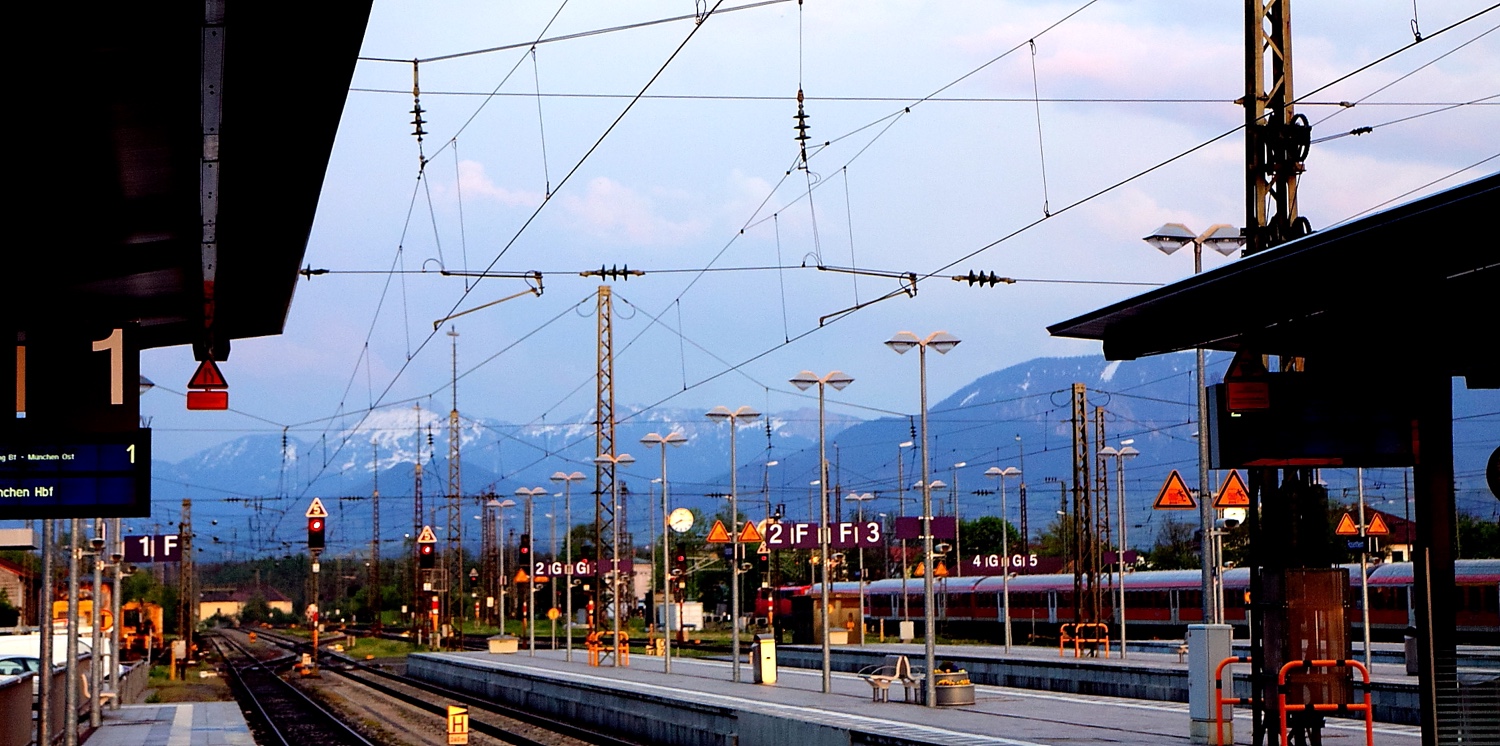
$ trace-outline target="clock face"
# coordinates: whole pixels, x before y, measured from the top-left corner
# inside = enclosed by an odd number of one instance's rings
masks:
[[[671,529],[678,533],[683,533],[687,531],[692,527],[694,520],[693,514],[687,508],[677,508],[670,513],[668,519],[668,524]]]

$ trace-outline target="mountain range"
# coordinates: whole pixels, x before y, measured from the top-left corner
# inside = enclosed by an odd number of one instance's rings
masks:
[[[1169,471],[1179,469],[1190,486],[1197,482],[1193,355],[1188,353],[1111,363],[1098,356],[1036,359],[984,375],[929,406],[929,472],[947,485],[933,493],[940,514],[951,512],[955,497],[963,518],[1000,512],[999,484],[984,472],[991,467],[1015,467],[1023,473],[1006,481],[1008,516],[1019,524],[1021,489],[1026,495],[1029,532],[1035,537],[1055,517],[1072,476],[1072,385],[1083,384],[1089,421],[1080,426],[1095,451],[1096,413],[1103,413],[1104,443],[1116,446],[1127,440],[1140,454],[1123,463],[1126,513],[1134,546],[1148,546],[1165,516],[1149,507]],[[153,463],[153,519],[127,520],[128,533],[168,532],[184,499],[192,499],[195,532],[208,560],[300,550],[301,512],[315,495],[329,507],[329,551],[367,551],[372,533],[372,493],[380,489],[382,551],[397,553],[414,524],[415,464],[423,464],[424,524],[443,524],[448,480],[448,414],[415,409],[381,409],[348,430],[332,430],[316,438],[262,434],[239,437],[175,463]],[[659,519],[660,452],[639,442],[645,434],[681,431],[689,440],[668,453],[670,503],[703,517],[728,511],[730,428],[697,410],[656,408],[646,411],[617,406],[616,453],[629,452],[637,460],[619,471],[628,529],[643,543]],[[465,516],[478,516],[486,493],[510,500],[517,488],[539,486],[561,495],[561,484],[548,480],[556,472],[581,472],[585,479],[572,484],[573,523],[592,522],[594,419],[591,411],[562,424],[518,424],[465,417],[460,419],[461,486]],[[830,395],[826,422],[831,495],[872,494],[866,503],[833,499],[838,518],[853,519],[862,504],[865,516],[919,515],[920,492],[910,487],[921,478],[918,450],[901,444],[918,440],[919,416],[854,417]],[[757,520],[774,510],[793,520],[816,519],[817,409],[807,408],[771,414],[737,428],[737,484],[741,512]],[[1455,424],[1500,410],[1500,392],[1471,390],[1455,385]],[[562,498],[539,497],[534,518],[538,545],[546,548],[554,512],[564,527]],[[1401,472],[1392,468],[1366,479],[1372,498],[1401,502]],[[1493,441],[1487,446],[1457,450],[1457,474],[1481,473]],[[479,522],[469,517],[464,532],[477,546]],[[1223,371],[1228,356],[1210,355],[1209,371]],[[517,533],[523,513],[511,510],[507,533]],[[1111,495],[1121,486],[1111,462],[1108,478]],[[1339,475],[1329,475],[1330,489],[1342,489]],[[898,473],[908,489],[898,501]]]

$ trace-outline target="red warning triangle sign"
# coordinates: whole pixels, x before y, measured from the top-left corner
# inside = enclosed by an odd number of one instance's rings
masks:
[[[200,364],[187,386],[190,389],[206,390],[217,389],[227,389],[228,385],[217,366],[213,360],[204,360]]]
[[[1229,476],[1223,483],[1213,503],[1213,507],[1220,509],[1234,507],[1249,507],[1251,503],[1247,488],[1237,470],[1232,470]]]
[[[1367,536],[1386,536],[1390,534],[1390,530],[1387,524],[1378,512],[1374,513],[1367,525],[1365,532]]]
[[[738,541],[742,543],[762,542],[764,540],[762,534],[757,528],[754,522],[747,520],[741,530],[738,536]]]
[[[731,539],[724,524],[721,520],[716,520],[712,526],[705,540],[708,543],[730,543]]]
[[[1335,531],[1336,535],[1345,536],[1355,536],[1359,535],[1359,528],[1351,513],[1345,512],[1338,523]]]
[[[1180,474],[1177,470],[1173,470],[1162,487],[1153,505],[1153,509],[1160,510],[1181,510],[1196,509],[1197,505]]]

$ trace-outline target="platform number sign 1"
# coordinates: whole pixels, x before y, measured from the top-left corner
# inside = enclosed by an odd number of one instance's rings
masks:
[[[92,345],[92,352],[107,352],[109,356],[109,400],[111,405],[124,405],[124,342],[123,329],[115,328],[106,338],[94,341]]]

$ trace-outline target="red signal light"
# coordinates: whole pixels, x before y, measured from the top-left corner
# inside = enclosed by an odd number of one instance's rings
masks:
[[[315,517],[308,520],[308,545],[309,549],[320,550],[325,547],[325,519]]]

